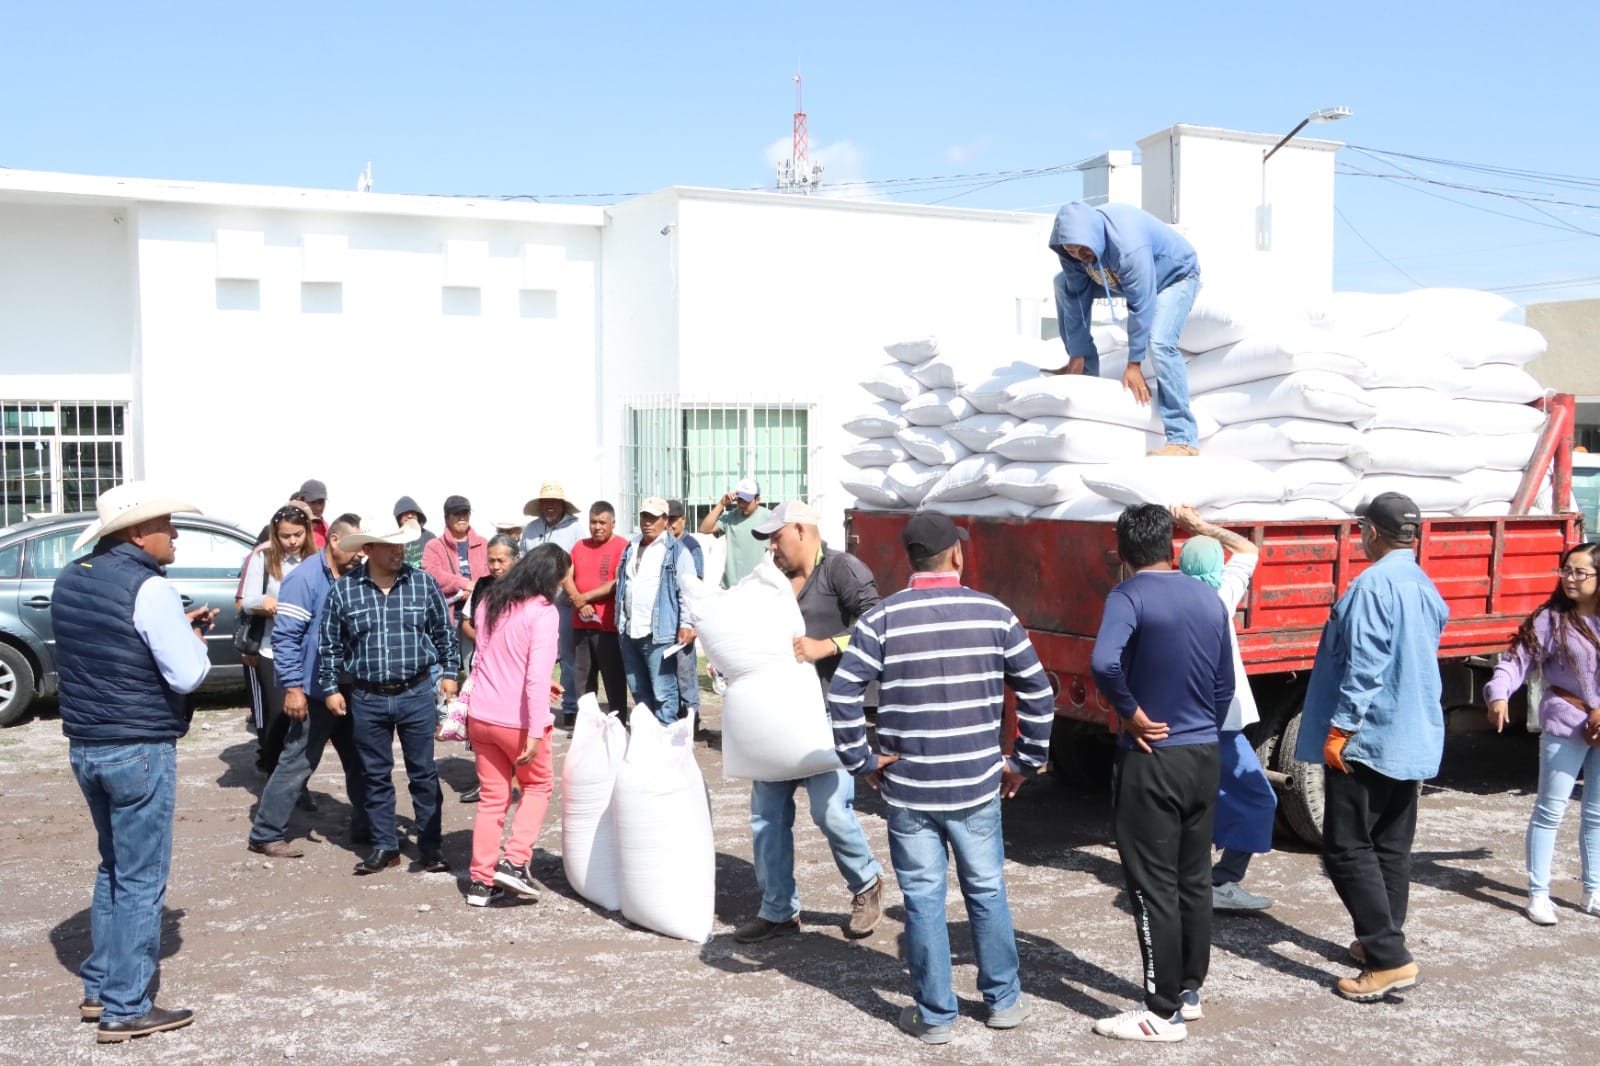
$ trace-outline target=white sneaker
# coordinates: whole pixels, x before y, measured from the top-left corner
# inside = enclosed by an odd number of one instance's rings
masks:
[[[1548,894],[1530,894],[1528,903],[1525,909],[1527,916],[1534,924],[1542,926],[1554,926],[1558,920],[1556,912]]]
[[[1204,1016],[1198,990],[1185,989],[1180,994],[1180,1013],[1184,1022],[1202,1020]]]
[[[1581,908],[1585,913],[1594,914],[1600,914],[1600,891],[1587,892],[1582,898]]]
[[[1270,908],[1273,902],[1270,898],[1254,894],[1244,890],[1236,881],[1213,886],[1212,904],[1214,910],[1239,911],[1258,911]]]
[[[1093,1029],[1097,1034],[1120,1040],[1152,1042],[1176,1042],[1186,1039],[1187,1031],[1180,1012],[1171,1019],[1164,1019],[1150,1011],[1141,1008],[1127,1011],[1112,1017],[1098,1020],[1093,1024]]]

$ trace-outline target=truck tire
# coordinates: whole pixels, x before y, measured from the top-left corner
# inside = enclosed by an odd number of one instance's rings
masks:
[[[37,693],[33,670],[26,656],[10,644],[0,642],[0,727],[8,726],[20,721],[27,713]]]
[[[1316,847],[1321,847],[1324,806],[1323,788],[1325,768],[1321,763],[1304,762],[1293,757],[1303,716],[1297,713],[1286,721],[1277,743],[1277,769],[1288,778],[1287,787],[1280,791],[1278,811],[1291,832],[1304,843]]]
[[[1066,724],[1059,719],[1053,728],[1050,743],[1051,772],[1058,787],[1096,793],[1109,792],[1116,745],[1115,736],[1102,729],[1061,727]]]

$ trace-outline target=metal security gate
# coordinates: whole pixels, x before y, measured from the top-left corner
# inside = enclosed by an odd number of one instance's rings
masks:
[[[816,406],[812,399],[715,398],[695,399],[672,393],[635,396],[625,401],[625,439],[622,451],[621,483],[625,488],[618,525],[631,529],[641,500],[650,495],[684,499],[690,527],[696,527],[710,508],[742,478],[755,477],[761,485],[763,502],[770,506],[789,499],[810,500],[813,445],[812,422]]]
[[[123,480],[125,470],[127,405],[118,403],[26,402],[0,400],[0,524],[11,525],[31,515],[91,510],[99,493]]]

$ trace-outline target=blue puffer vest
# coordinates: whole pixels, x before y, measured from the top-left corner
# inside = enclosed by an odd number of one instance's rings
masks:
[[[97,742],[171,740],[188,731],[187,698],[166,684],[156,660],[132,622],[137,593],[147,580],[164,574],[164,569],[154,558],[130,543],[103,540],[89,556],[69,563],[55,581],[51,611],[57,643],[60,712],[65,735],[71,739]]]

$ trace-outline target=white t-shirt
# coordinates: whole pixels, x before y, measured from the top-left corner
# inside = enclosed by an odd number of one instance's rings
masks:
[[[1226,732],[1236,732],[1260,720],[1259,711],[1245,672],[1236,632],[1232,624],[1233,617],[1246,593],[1259,559],[1259,553],[1234,553],[1224,566],[1221,575],[1221,583],[1217,591],[1228,612],[1230,620],[1229,634],[1235,673],[1235,692],[1222,728]]]

